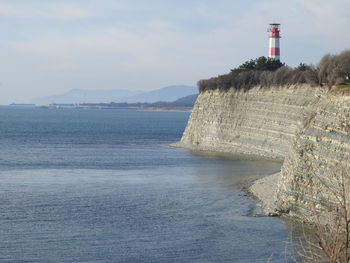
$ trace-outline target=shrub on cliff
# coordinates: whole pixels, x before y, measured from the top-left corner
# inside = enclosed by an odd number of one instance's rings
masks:
[[[200,92],[208,90],[213,90],[217,89],[222,90],[227,90],[232,88],[238,90],[248,90],[255,86],[269,87],[282,85],[286,86],[298,84],[308,84],[312,86],[322,85],[331,86],[342,84],[350,80],[350,49],[337,55],[327,55],[322,58],[317,67],[300,63],[298,67],[294,68],[289,67],[277,60],[264,57],[260,57],[254,60],[247,61],[233,70],[229,73],[205,80],[199,80],[198,85]]]
[[[312,212],[316,215],[314,227],[314,231],[307,236],[304,234],[306,243],[301,243],[298,252],[305,263],[317,263],[321,262],[338,263],[350,263],[350,206],[349,193],[350,181],[349,174],[345,171],[343,171],[338,182],[338,189],[329,189],[336,198],[337,203],[330,202],[331,205],[328,207],[327,211],[323,211],[321,215],[316,209]]]
[[[320,85],[325,85],[330,86],[344,84],[348,79],[350,75],[350,50],[348,50],[343,52],[338,55],[327,55],[323,57],[319,63],[318,68],[318,77]]]

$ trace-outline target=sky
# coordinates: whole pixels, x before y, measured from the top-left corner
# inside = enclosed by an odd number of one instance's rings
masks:
[[[261,56],[267,56],[268,48],[267,28],[269,23],[281,23],[281,61],[291,66],[297,66],[300,62],[316,64],[322,56],[329,53],[334,54],[350,48],[350,0],[0,0],[0,104],[30,102],[31,98],[63,93],[75,88],[88,89],[114,89],[151,90],[175,84],[196,85],[197,81],[226,73],[247,60]]]

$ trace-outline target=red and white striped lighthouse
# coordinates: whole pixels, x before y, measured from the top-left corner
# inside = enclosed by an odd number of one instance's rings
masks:
[[[280,24],[274,23],[272,24],[270,24],[268,29],[269,43],[269,52],[268,57],[276,60],[280,60],[280,43],[279,39],[281,38],[280,33]]]

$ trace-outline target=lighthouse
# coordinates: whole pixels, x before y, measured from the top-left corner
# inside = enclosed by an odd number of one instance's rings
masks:
[[[269,40],[269,50],[268,57],[276,60],[280,60],[280,43],[279,39],[281,38],[280,33],[280,24],[274,23],[273,24],[269,24],[268,32]]]

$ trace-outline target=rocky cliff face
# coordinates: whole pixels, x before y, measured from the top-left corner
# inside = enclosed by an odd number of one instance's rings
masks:
[[[282,167],[281,176],[278,186],[278,197],[277,208],[297,217],[306,218],[312,217],[315,212],[327,211],[340,201],[338,199],[341,195],[342,183],[349,190],[350,186],[349,181],[350,171],[349,167],[350,163],[350,97],[334,95],[324,92],[317,103],[309,109],[308,117],[304,121],[304,125],[297,133],[292,145],[292,151],[286,157]]]
[[[298,87],[262,89],[257,87],[245,92],[232,90],[222,92],[217,90],[202,92],[197,100],[188,124],[179,145],[193,149],[239,153],[284,159],[278,184],[277,201],[275,205],[276,210],[287,212],[294,216],[303,217],[310,211],[323,211],[336,202],[336,194],[345,175],[349,171],[350,141],[350,96],[336,95],[324,89],[305,86]]]

